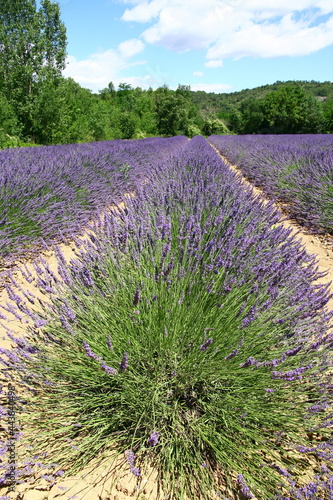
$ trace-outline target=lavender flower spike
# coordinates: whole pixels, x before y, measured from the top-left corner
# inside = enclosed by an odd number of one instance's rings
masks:
[[[128,354],[125,352],[123,356],[122,361],[120,365],[120,370],[122,371],[126,371],[126,370],[128,366]]]
[[[133,306],[136,306],[139,302],[141,299],[140,293],[140,289],[139,286],[138,286],[134,295],[133,304]]]
[[[151,446],[155,446],[158,442],[158,441],[160,434],[157,432],[153,432],[150,436],[148,440],[148,445]]]
[[[135,466],[136,458],[136,457],[133,451],[131,450],[126,450],[125,453],[125,455],[130,467],[130,472],[131,470],[132,474],[138,477],[140,476],[140,470]]]
[[[111,350],[113,350],[113,346],[112,342],[111,337],[112,336],[108,335],[107,342],[108,348]]]
[[[211,338],[209,338],[205,343],[201,345],[200,350],[200,351],[204,351],[208,349],[209,345],[213,342],[213,339]]]
[[[117,375],[118,373],[119,372],[115,369],[105,364],[107,363],[103,362],[101,364],[102,369],[108,374],[111,375]]]
[[[237,485],[242,493],[246,499],[250,499],[254,498],[254,497],[251,492],[250,489],[246,483],[244,478],[242,474],[238,474],[237,479]]]
[[[97,361],[102,361],[102,358],[101,358],[96,354],[93,352],[89,345],[89,344],[84,341],[83,342],[83,343],[85,350],[87,356],[91,358],[96,360]]]

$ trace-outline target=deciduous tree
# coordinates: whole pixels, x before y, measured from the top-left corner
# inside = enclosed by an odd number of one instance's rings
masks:
[[[60,9],[58,3],[47,0],[42,0],[40,8],[37,12],[35,0],[1,0],[0,15],[0,90],[14,109],[23,126],[24,132],[27,136],[31,131],[32,113],[35,98],[38,93],[40,82],[48,78],[61,77],[61,70],[65,68],[66,46],[66,29],[60,18]]]

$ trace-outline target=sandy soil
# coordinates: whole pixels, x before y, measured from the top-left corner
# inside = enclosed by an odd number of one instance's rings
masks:
[[[79,500],[123,500],[131,498],[146,499],[168,498],[164,495],[158,496],[158,480],[150,468],[143,472],[139,482],[130,472],[128,466],[120,460],[114,462],[110,459],[105,459],[101,465],[94,464],[74,477],[59,478],[55,484],[51,483],[44,479],[38,479],[31,483],[17,484],[14,493],[9,493],[7,498],[21,500],[46,500],[75,498]],[[287,227],[292,227],[294,233],[299,232],[298,237],[305,246],[308,253],[317,255],[319,271],[328,271],[327,276],[317,281],[326,283],[333,280],[333,241],[316,237],[305,232],[292,221],[287,221],[282,223]],[[15,280],[27,291],[45,301],[45,296],[38,289],[36,283],[36,274],[31,261],[22,261],[17,261],[17,267],[11,270]],[[6,337],[5,332],[9,331],[18,336],[23,335],[26,331],[29,319],[23,316],[19,319],[9,312],[1,310],[7,320],[1,319],[0,347],[9,349],[12,344]],[[75,257],[77,249],[74,243],[59,245],[67,261]],[[252,187],[256,195],[265,198],[261,190],[252,186],[249,182],[245,180],[237,167],[229,163],[226,158],[223,158],[232,170],[236,172],[241,182]],[[6,306],[10,301],[4,284],[10,281],[2,276],[2,283],[0,283],[0,305]],[[56,256],[50,251],[42,254],[52,270],[58,277]],[[31,283],[27,283],[18,267],[25,263],[32,276]],[[20,460],[25,459],[18,444],[17,450]],[[0,490],[0,495],[7,495],[7,487]],[[328,306],[333,309],[333,297]],[[330,286],[333,294],[333,285]],[[85,238],[84,234],[81,239]]]

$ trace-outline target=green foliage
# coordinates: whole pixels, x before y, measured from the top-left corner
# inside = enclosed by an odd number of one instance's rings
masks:
[[[242,116],[240,129],[239,132],[244,134],[259,133],[263,133],[264,119],[264,114],[261,101],[257,99],[248,99],[242,102],[240,111]]]
[[[192,138],[197,135],[201,135],[201,131],[199,127],[197,125],[193,124],[189,124],[187,128],[187,129],[186,133],[187,137]]]
[[[203,135],[207,136],[214,135],[223,135],[228,134],[230,133],[227,126],[226,125],[223,120],[217,118],[215,119],[207,119],[204,123],[202,127],[202,131]]]
[[[323,109],[324,116],[325,130],[330,133],[333,133],[333,95],[330,99],[324,102]]]
[[[10,135],[5,133],[1,128],[0,130],[0,149],[10,148],[17,147],[21,145],[20,140],[18,137],[14,136],[10,136]]]
[[[211,120],[217,117],[223,119],[231,132],[244,134],[249,133],[276,133],[275,130],[285,130],[285,133],[319,133],[332,131],[329,104],[333,99],[333,82],[323,82],[291,81],[285,82],[279,81],[271,85],[266,85],[252,89],[247,89],[237,92],[219,94],[207,93],[201,91],[191,92],[193,104],[197,106],[200,114],[204,120]],[[281,97],[286,92],[288,102],[284,103]],[[295,103],[298,111],[292,110]],[[287,127],[289,122],[294,132]],[[269,120],[266,120],[266,113],[269,113]]]
[[[171,91],[166,85],[156,90],[155,94],[156,110],[157,128],[160,135],[173,136],[179,134],[184,134],[188,125],[189,96],[186,91],[180,86],[176,92]]]
[[[121,133],[121,138],[124,139],[131,139],[134,137],[136,129],[136,122],[135,118],[132,113],[126,112],[121,114],[119,122],[119,126]]]
[[[316,133],[321,131],[323,122],[323,118],[319,103],[315,98],[308,94],[300,87],[287,86],[279,90],[270,93],[263,99],[262,103],[263,121],[271,133]]]
[[[90,91],[82,88],[72,78],[56,80],[47,79],[39,85],[39,93],[36,97],[35,104],[32,114],[32,128],[33,135],[38,143],[48,144],[83,142],[88,142],[94,140],[92,132],[92,125],[90,121],[93,103]]]
[[[22,134],[27,137],[33,137],[32,124],[32,115],[35,105],[35,99],[39,92],[39,84],[47,78],[53,79],[61,77],[61,70],[65,67],[66,45],[66,29],[60,18],[60,10],[58,4],[49,0],[42,0],[40,8],[37,12],[35,0],[3,0],[1,3],[0,16],[0,87],[1,91],[13,108],[22,127]]]
[[[8,101],[4,95],[0,94],[0,129],[3,134],[14,135],[19,135],[21,130],[18,120],[12,105]]]

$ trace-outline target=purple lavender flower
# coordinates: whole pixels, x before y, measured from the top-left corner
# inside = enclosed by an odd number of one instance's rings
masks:
[[[127,460],[131,465],[135,463],[136,457],[133,451],[134,450],[129,449],[125,451],[125,456]]]
[[[94,281],[91,272],[88,268],[84,267],[81,271],[80,274],[81,280],[83,284],[87,287],[91,287],[94,286]]]
[[[131,450],[126,450],[125,453],[126,458],[128,463],[130,467],[130,471],[133,472],[131,473],[138,477],[140,476],[140,470],[136,467],[135,462],[136,464],[136,457],[133,451]]]
[[[278,465],[276,464],[272,464],[271,467],[278,471],[280,474],[286,477],[289,477],[290,475],[286,469],[282,468]]]
[[[139,469],[136,467],[130,467],[130,470],[132,474],[138,477],[140,477],[141,474]]]
[[[125,372],[128,366],[128,355],[125,351],[120,365],[120,370],[124,372],[124,370]]]
[[[313,413],[317,413],[323,411],[329,407],[329,406],[326,402],[322,402],[322,403],[317,404],[310,407],[308,410],[309,411]]]
[[[41,477],[42,478],[49,482],[55,481],[53,480],[55,479],[53,475],[48,475],[42,474]]]
[[[103,361],[101,364],[102,369],[108,374],[111,375],[117,375],[118,373],[119,372],[115,369],[106,365]]]
[[[43,327],[48,323],[47,320],[43,319],[44,318],[39,318],[39,319],[35,321],[34,326],[36,328],[41,328]]]
[[[289,350],[284,354],[289,357],[291,356],[294,356],[301,350],[303,346],[301,345],[299,346],[298,346],[292,349]]]
[[[165,246],[163,249],[162,254],[162,258],[164,259],[170,251],[171,247],[170,242],[170,240]]]
[[[309,366],[297,368],[298,369],[287,371],[289,372],[281,372],[275,371],[272,373],[272,377],[276,379],[281,379],[289,381],[297,380],[302,379],[302,373],[311,368],[311,364]]]
[[[140,293],[140,289],[139,286],[138,286],[134,295],[133,304],[134,307],[137,306],[137,305],[141,299]]]
[[[246,483],[244,478],[242,474],[238,474],[237,479],[237,485],[239,488],[241,492],[245,497],[246,499],[250,499],[254,498],[254,497],[251,492],[250,489]]]
[[[108,335],[107,342],[108,348],[111,350],[113,350],[113,346],[112,342],[111,337],[112,336]]]
[[[148,440],[148,445],[151,446],[155,446],[158,442],[160,434],[157,432],[153,432],[150,436]]]
[[[84,341],[83,340],[83,345],[87,356],[97,361],[102,361],[102,358],[98,356],[98,355],[93,352],[89,345],[89,344]]]
[[[235,350],[228,354],[228,355],[223,359],[228,360],[232,358],[238,354],[239,353],[239,349],[235,349]]]
[[[255,358],[251,356],[242,364],[240,364],[240,367],[244,368],[247,367],[254,365],[256,362]]]
[[[76,317],[76,314],[68,304],[65,304],[62,309],[65,314],[65,315],[69,321],[74,321]]]
[[[214,339],[210,338],[202,344],[200,348],[200,351],[206,351],[211,343],[214,341],[212,340]]]

